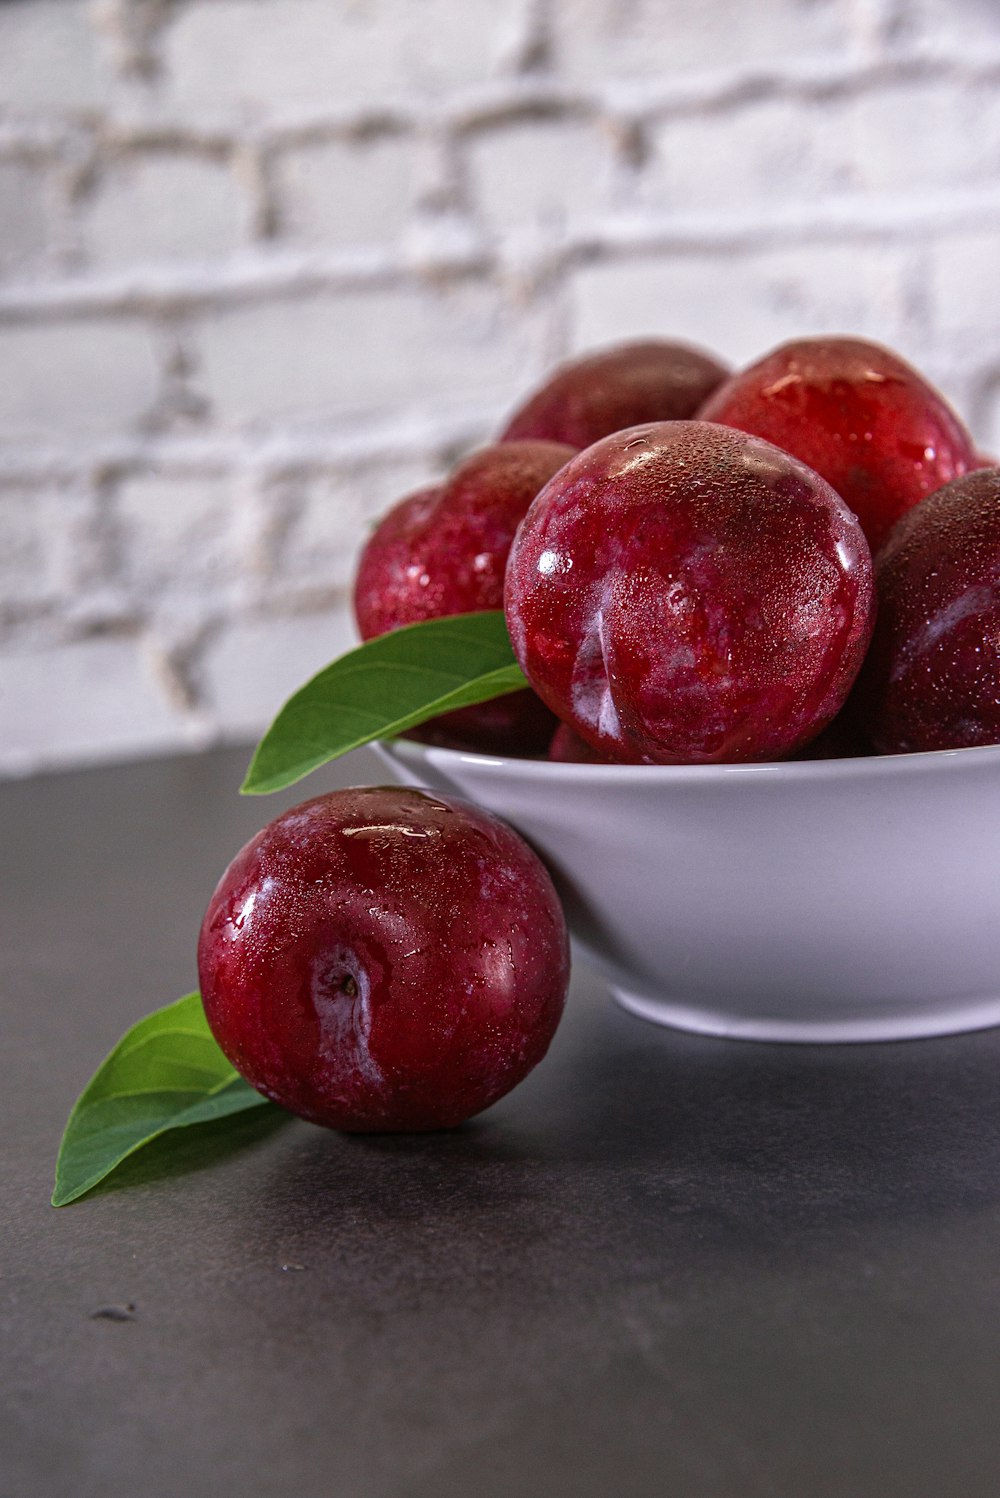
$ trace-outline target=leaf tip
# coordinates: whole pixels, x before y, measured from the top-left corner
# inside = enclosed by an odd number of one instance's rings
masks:
[[[258,793],[256,788],[258,776],[257,769],[257,763],[259,756],[259,748],[254,753],[244,775],[242,782],[239,787],[239,795],[252,795]]]
[[[264,796],[280,788],[282,786],[269,783],[266,779],[249,771],[239,789],[239,795],[244,796]]]
[[[80,1198],[91,1187],[87,1186],[68,1187],[61,1185],[57,1177],[50,1199],[51,1206],[58,1209],[66,1206]]]

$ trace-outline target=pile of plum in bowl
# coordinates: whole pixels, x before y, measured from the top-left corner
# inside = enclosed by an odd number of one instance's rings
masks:
[[[469,679],[493,686],[427,696],[419,713],[383,713],[379,751],[403,787],[364,787],[313,798],[273,821],[235,857],[211,899],[200,934],[199,973],[206,1019],[229,1062],[260,1092],[311,1120],[350,1130],[432,1129],[460,1123],[510,1091],[545,1054],[567,999],[570,931],[626,1009],[655,1021],[718,1036],[785,1041],[885,1040],[948,1033],[1000,1022],[1000,470],[981,456],[958,416],[915,370],[885,349],[851,338],[813,338],[787,344],[735,374],[702,352],[669,341],[622,345],[564,365],[522,406],[496,441],[464,458],[442,482],[403,499],[377,525],[361,555],[353,601],[363,646],[313,679],[282,711],[257,752],[246,789],[278,789],[254,768],[288,725],[304,756],[282,786],[365,738],[340,734],[340,748],[326,753],[323,738],[344,708],[329,686],[344,662],[353,671],[362,721],[381,690],[375,665],[403,639],[437,640],[489,625],[507,662]]]
[[[913,368],[886,349],[858,339],[826,337],[789,342],[735,374],[702,352],[669,341],[626,344],[563,365],[514,415],[497,441],[466,458],[442,483],[404,499],[380,522],[363,551],[354,596],[363,639],[427,618],[503,607],[515,655],[532,689],[459,711],[379,748],[401,781],[469,800],[511,823],[547,863],[576,939],[625,1007],[652,1020],[716,1035],[769,1040],[879,1040],[954,1032],[1000,1021],[1000,474],[941,395]]]

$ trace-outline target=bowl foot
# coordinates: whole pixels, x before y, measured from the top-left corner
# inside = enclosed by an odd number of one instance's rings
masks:
[[[610,989],[617,1003],[628,1012],[657,1024],[697,1034],[721,1038],[773,1043],[817,1043],[822,1044],[886,1042],[963,1033],[1000,1026],[1000,996],[956,1001],[952,1007],[940,1005],[931,1012],[900,1009],[879,1014],[816,1018],[748,1015],[682,999],[653,997],[632,992],[612,984]]]

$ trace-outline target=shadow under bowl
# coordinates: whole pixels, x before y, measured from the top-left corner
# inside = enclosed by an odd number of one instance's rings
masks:
[[[574,938],[625,1008],[656,1022],[711,1035],[770,1041],[819,1042],[895,1040],[960,1032],[1000,1024],[1000,746],[888,757],[709,766],[607,766],[496,758],[399,740],[375,746],[400,781],[473,801],[512,824],[542,855],[557,882]]]

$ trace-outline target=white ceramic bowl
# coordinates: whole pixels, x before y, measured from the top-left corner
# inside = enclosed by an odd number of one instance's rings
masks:
[[[1000,1024],[1000,746],[895,757],[722,766],[596,766],[499,759],[398,741],[377,746],[401,781],[473,800],[513,824],[542,854],[557,879],[574,936],[626,1008],[657,1022],[715,1035],[772,1041],[870,1041],[950,1033]]]

